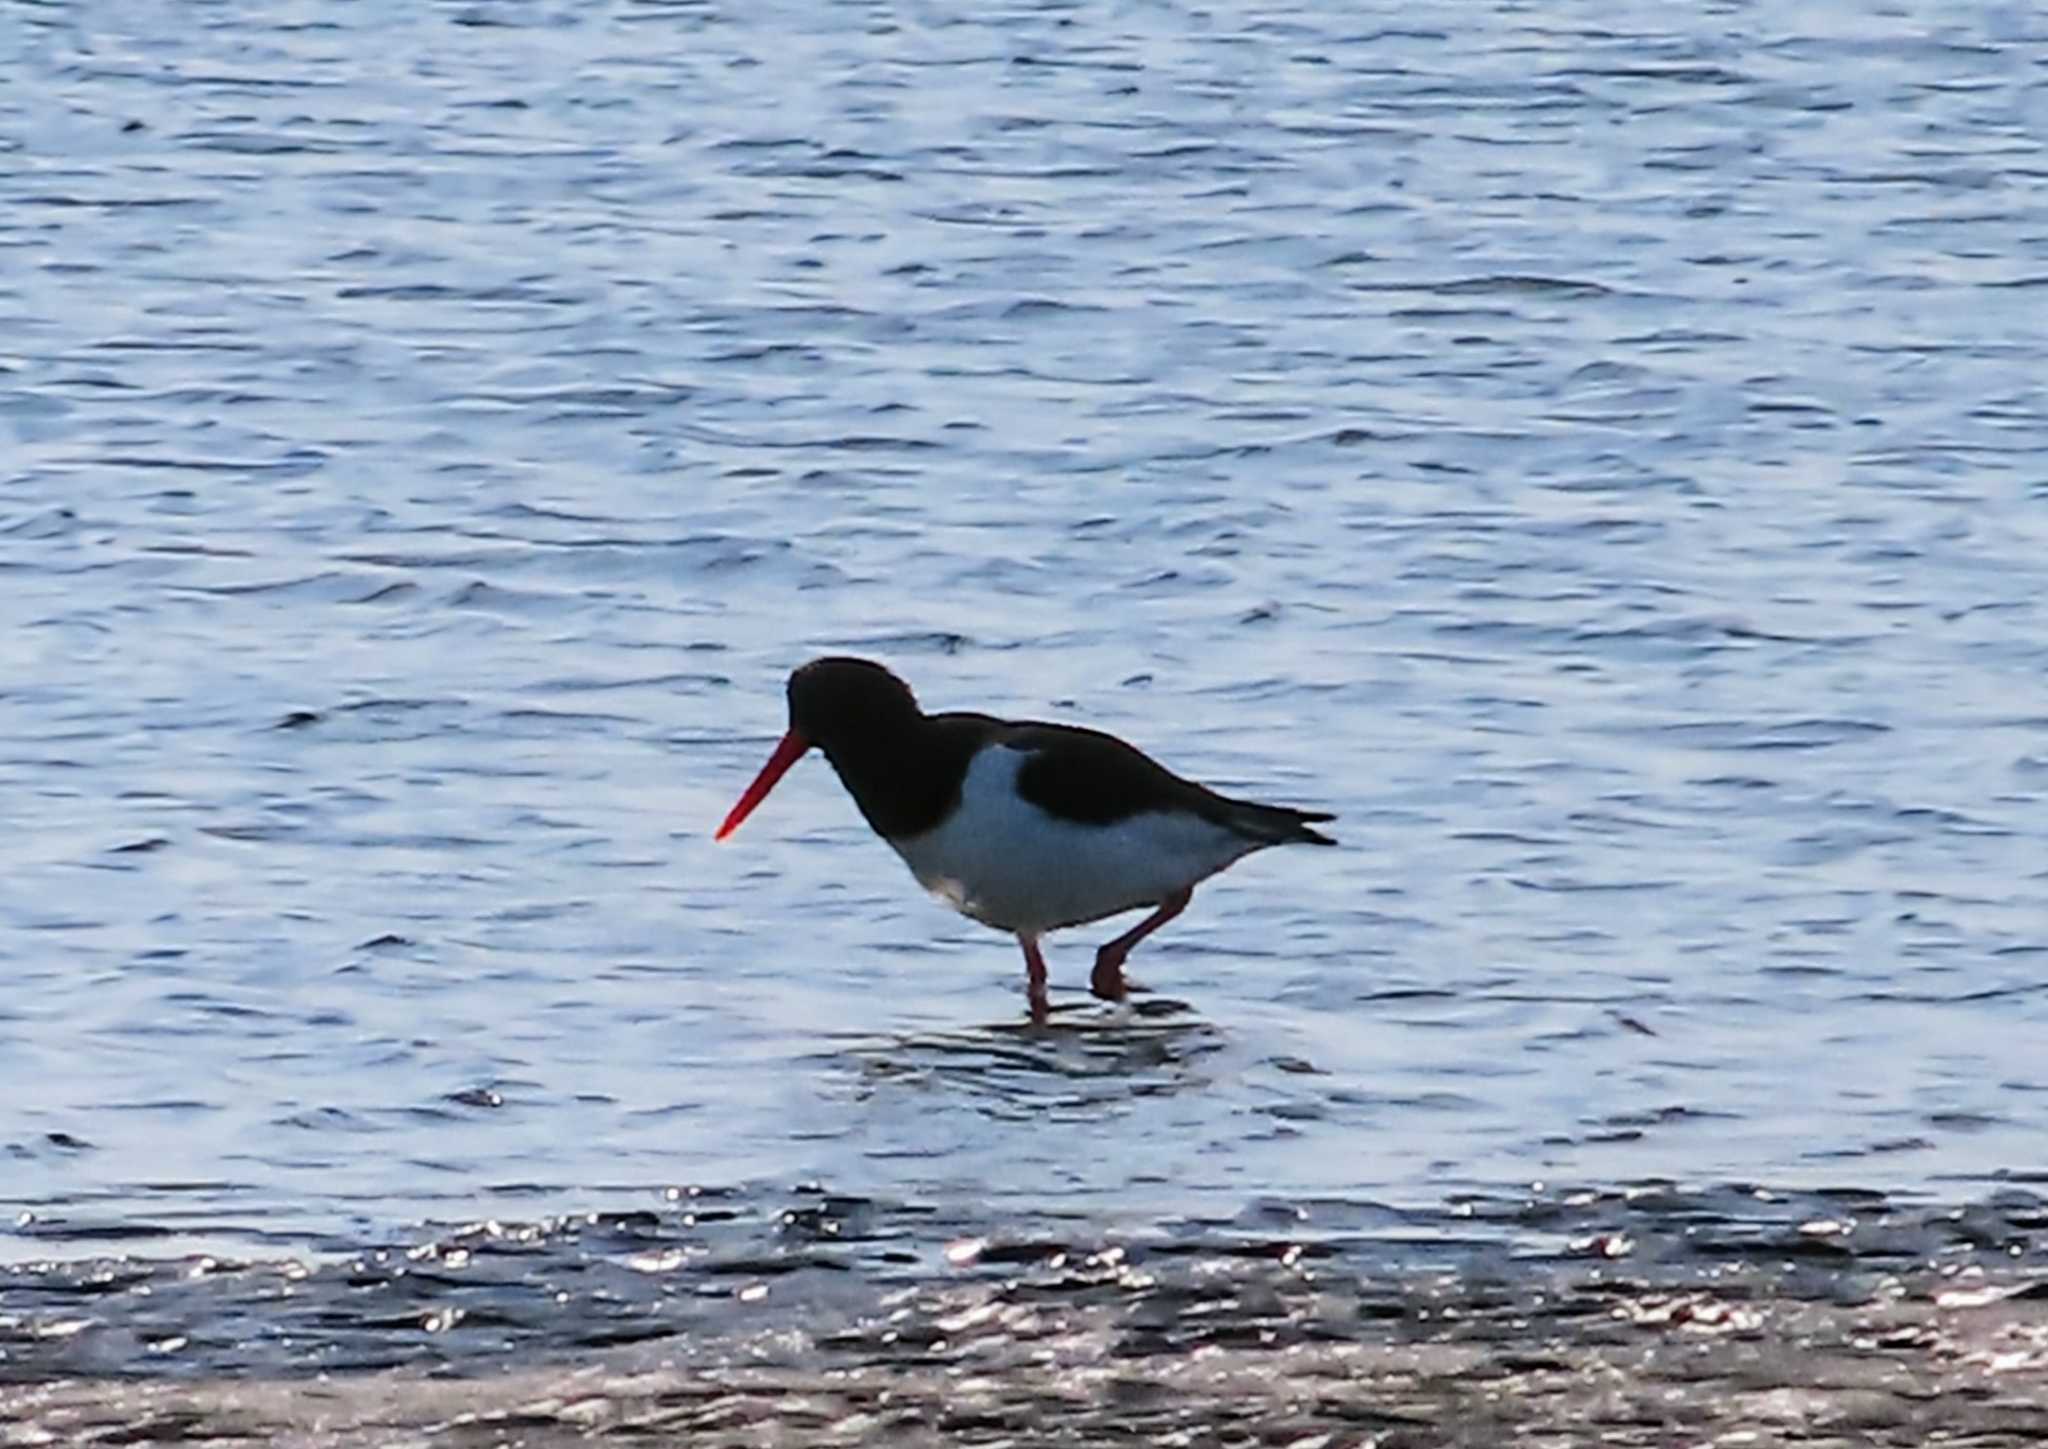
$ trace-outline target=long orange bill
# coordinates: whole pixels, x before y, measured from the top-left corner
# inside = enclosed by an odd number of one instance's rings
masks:
[[[722,841],[735,832],[747,817],[769,793],[782,777],[810,747],[811,742],[792,728],[782,739],[766,763],[724,820],[714,836],[715,841]]]

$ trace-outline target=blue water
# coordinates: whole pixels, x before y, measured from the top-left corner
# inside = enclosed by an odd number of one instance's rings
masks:
[[[1999,4],[1293,6],[672,4],[284,6],[13,7],[0,22],[0,1106],[0,1255],[147,1228],[153,1242],[338,1243],[496,1212],[628,1207],[680,1184],[792,1183],[1118,1220],[1304,1194],[1421,1205],[1502,1184],[1730,1179],[1966,1197],[2040,1157],[2048,1022],[2048,28],[2030,7]],[[783,675],[827,650],[888,660],[931,704],[1092,723],[1219,787],[1339,813],[1344,851],[1271,851],[1236,867],[1131,960],[1154,1005],[1124,1020],[1080,1004],[1097,927],[1052,942],[1060,1031],[1025,1033],[1017,949],[926,900],[815,760],[724,847],[709,834],[781,732]]]

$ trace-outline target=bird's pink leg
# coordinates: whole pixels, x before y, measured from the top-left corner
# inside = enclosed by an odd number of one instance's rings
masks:
[[[1188,887],[1162,901],[1153,913],[1128,931],[1099,948],[1091,977],[1091,991],[1099,999],[1115,1002],[1124,1000],[1129,991],[1121,968],[1131,949],[1144,938],[1180,914],[1190,902],[1193,887]]]
[[[1019,933],[1018,939],[1024,951],[1027,967],[1027,988],[1031,1017],[1035,1025],[1044,1025],[1049,1019],[1050,1012],[1047,981],[1047,968],[1036,937]]]

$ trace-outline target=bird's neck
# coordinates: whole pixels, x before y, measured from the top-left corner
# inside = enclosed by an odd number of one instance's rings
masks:
[[[824,752],[870,826],[885,837],[900,838],[918,834],[935,826],[957,796],[959,770],[948,771],[950,751],[943,749],[931,719],[921,714],[887,722],[886,727],[855,728],[823,745]]]

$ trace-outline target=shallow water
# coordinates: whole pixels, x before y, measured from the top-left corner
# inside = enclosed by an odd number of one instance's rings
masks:
[[[1185,1214],[1116,1230],[1070,1210],[989,1214],[948,1204],[836,1194],[813,1184],[779,1192],[675,1191],[628,1211],[466,1223],[407,1243],[365,1246],[328,1260],[105,1257],[0,1268],[0,1383],[138,1375],[257,1384],[328,1374],[317,1400],[294,1402],[301,1428],[318,1429],[328,1409],[381,1401],[390,1386],[355,1376],[397,1369],[489,1377],[526,1361],[607,1373],[656,1366],[783,1365],[831,1375],[854,1363],[910,1372],[978,1364],[999,1383],[1043,1389],[1046,1346],[1106,1333],[1110,1357],[1179,1357],[1200,1349],[1251,1348],[1284,1383],[1290,1351],[1320,1344],[1479,1338],[1504,1358],[1611,1341],[1618,1322],[1651,1327],[1651,1343],[1686,1325],[1667,1314],[1673,1303],[1714,1304],[1718,1331],[1763,1329],[1782,1337],[1802,1303],[1877,1311],[1908,1301],[1945,1311],[1949,1333],[1971,1332],[1968,1312],[2019,1298],[2036,1323],[2004,1389],[2042,1411],[2048,1344],[2035,1239],[2048,1222],[2039,1193],[2012,1187],[1964,1210],[1920,1208],[1865,1189],[1804,1193],[1643,1183],[1627,1190],[1458,1195],[1440,1208],[1407,1209],[1360,1199],[1259,1199],[1228,1215]],[[1787,1342],[1792,1382],[1813,1379],[1814,1343]],[[1016,1305],[1042,1307],[1044,1322],[1019,1322]]]
[[[668,1188],[819,1182],[851,1195],[1138,1224],[1309,1198],[1421,1208],[1515,1184],[1743,1180],[1965,1200],[2039,1160],[2048,982],[2048,620],[2048,335],[2041,303],[2048,33],[2024,6],[1468,7],[1000,7],[965,18],[912,7],[681,5],[15,10],[0,119],[0,1065],[16,1088],[0,1106],[0,1255],[348,1252],[432,1224],[658,1206]],[[1025,1032],[1016,948],[925,901],[817,761],[798,770],[728,846],[709,834],[781,730],[783,674],[826,649],[887,658],[930,703],[1097,724],[1218,786],[1338,812],[1343,851],[1266,853],[1235,868],[1131,962],[1153,995],[1127,1019],[1076,1004],[1050,1033]],[[1077,1004],[1095,934],[1054,942],[1054,987]]]

